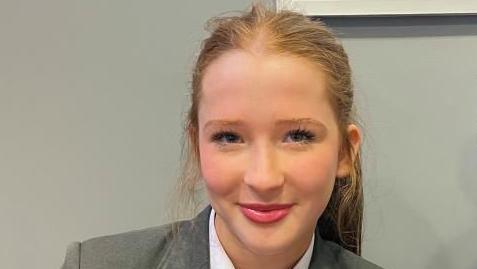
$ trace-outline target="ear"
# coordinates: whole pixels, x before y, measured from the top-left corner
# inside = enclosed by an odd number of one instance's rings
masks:
[[[352,153],[349,152],[347,148],[343,148],[341,154],[340,159],[338,165],[336,177],[340,178],[344,178],[350,175],[351,169],[353,164],[353,160],[354,160],[360,148],[361,142],[361,132],[359,128],[354,124],[349,124],[347,128],[347,138],[353,149]]]

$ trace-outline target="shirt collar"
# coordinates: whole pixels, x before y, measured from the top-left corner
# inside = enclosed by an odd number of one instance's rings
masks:
[[[230,259],[227,255],[222,246],[218,238],[215,227],[215,212],[212,208],[209,218],[209,242],[210,264],[210,269],[235,269]],[[305,253],[298,262],[292,269],[308,269],[312,255],[314,243],[314,235]]]

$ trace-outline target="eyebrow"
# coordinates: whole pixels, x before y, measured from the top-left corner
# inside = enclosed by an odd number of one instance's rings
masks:
[[[305,124],[309,124],[314,125],[320,128],[326,129],[326,125],[321,122],[317,120],[310,118],[294,118],[290,119],[282,119],[275,121],[275,125],[279,126],[280,125],[290,125]],[[224,126],[242,126],[246,124],[243,121],[239,120],[209,120],[204,126],[204,130],[205,130],[210,127],[215,125]]]

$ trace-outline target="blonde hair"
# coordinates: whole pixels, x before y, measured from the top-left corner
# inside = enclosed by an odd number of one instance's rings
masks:
[[[252,4],[251,10],[235,16],[224,16],[211,19],[206,26],[211,34],[203,42],[193,72],[192,81],[191,104],[185,123],[185,141],[183,149],[183,161],[182,173],[180,177],[179,188],[182,206],[195,211],[199,205],[195,195],[200,187],[200,164],[198,144],[198,110],[201,93],[201,83],[205,70],[212,62],[225,53],[233,49],[247,49],[258,42],[266,53],[283,54],[301,57],[315,64],[326,73],[328,78],[327,85],[328,96],[334,110],[340,132],[341,145],[340,156],[348,156],[352,161],[351,173],[345,178],[337,178],[330,200],[324,212],[318,220],[317,226],[321,236],[326,240],[330,240],[359,255],[361,254],[363,203],[362,181],[360,152],[355,152],[347,136],[347,125],[356,122],[353,104],[353,89],[351,77],[351,70],[346,52],[334,35],[321,21],[313,20],[301,14],[290,11],[276,11],[261,4]]]

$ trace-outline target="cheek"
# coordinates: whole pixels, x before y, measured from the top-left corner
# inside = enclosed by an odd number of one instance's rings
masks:
[[[233,165],[234,162],[228,158],[226,158],[221,154],[218,153],[214,146],[208,145],[203,145],[199,151],[200,153],[201,163],[200,163],[202,175],[209,193],[223,196],[229,195],[239,188],[240,178],[237,165]]]
[[[336,152],[331,151],[310,153],[310,156],[302,156],[302,158],[296,159],[291,163],[290,171],[291,177],[294,179],[296,188],[298,189],[300,193],[307,196],[311,196],[325,198],[331,193],[334,183],[336,175],[337,161]]]

